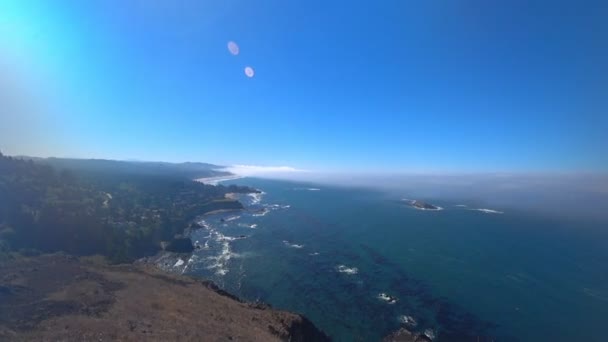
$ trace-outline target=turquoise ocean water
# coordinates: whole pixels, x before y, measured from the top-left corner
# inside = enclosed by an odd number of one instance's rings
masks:
[[[203,217],[205,228],[195,231],[191,237],[200,247],[186,265],[185,273],[211,279],[227,290],[248,300],[266,302],[277,308],[303,313],[337,341],[376,341],[402,325],[403,316],[409,316],[417,322],[412,330],[431,331],[442,341],[562,341],[571,340],[606,341],[603,329],[608,322],[608,230],[593,223],[571,222],[504,208],[490,208],[504,213],[485,213],[468,203],[447,202],[437,198],[422,199],[445,208],[440,211],[420,211],[407,206],[401,196],[376,191],[247,178],[228,182],[252,186],[265,192],[260,196],[241,196],[248,210]],[[398,300],[394,304],[379,298],[381,292]]]

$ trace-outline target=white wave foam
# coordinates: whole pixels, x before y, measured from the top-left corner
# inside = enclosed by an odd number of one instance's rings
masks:
[[[388,303],[389,304],[395,304],[398,300],[397,298],[389,295],[385,293],[381,293],[378,295],[378,299],[382,300]]]
[[[297,244],[293,244],[286,240],[283,240],[283,243],[287,246],[293,248],[295,248],[300,249],[304,247],[304,245]]]
[[[467,207],[467,205],[463,204],[458,204],[453,206],[457,207]]]
[[[314,253],[309,253],[310,256],[317,256],[321,253],[317,252],[312,252]]]
[[[188,260],[185,267],[183,268],[182,273],[182,274],[185,273],[190,266],[193,265],[198,258],[197,256],[193,254]]]
[[[319,191],[322,189],[318,188],[310,188],[296,187],[298,188],[294,188],[293,190],[300,191]]]
[[[418,324],[416,320],[411,316],[406,315],[402,315],[398,317],[398,319],[401,323],[410,327],[414,327]]]
[[[264,216],[270,212],[268,209],[264,208],[262,210],[256,211],[256,212],[252,214],[252,216],[257,217],[259,217]]]
[[[427,329],[422,333],[431,340],[434,340],[436,336],[434,331],[430,329]]]
[[[236,236],[237,237],[232,236],[228,236],[221,234],[223,233],[215,232],[216,237],[216,241],[220,242],[221,241],[233,241],[238,240],[245,239],[248,237],[244,235]]]
[[[208,240],[205,241],[204,245],[201,245],[200,241],[198,240],[196,240],[194,244],[193,244],[195,248],[200,249],[207,249],[209,247],[208,244]]]
[[[175,264],[174,263],[174,267],[178,267],[183,265],[185,263],[183,259],[179,258]]]
[[[248,196],[251,197],[251,205],[255,205],[260,203],[262,199],[262,196],[266,193],[262,192],[259,192],[261,193],[249,193]]]
[[[207,269],[214,270],[216,275],[221,276],[226,275],[229,271],[228,265],[231,259],[240,255],[232,252],[230,242],[235,240],[248,238],[243,235],[237,237],[227,236],[214,229],[210,229],[209,239],[210,238],[221,245],[221,249],[217,255],[212,255],[205,258],[206,262],[204,264]],[[203,249],[210,250],[209,240],[207,240],[204,245]]]
[[[222,249],[219,255],[215,256],[211,256],[206,259],[209,260],[216,261],[212,264],[207,266],[208,269],[216,269],[215,274],[222,276],[228,273],[228,269],[227,267],[229,262],[231,258],[235,256],[235,255],[231,250],[230,244],[225,240],[222,245]]]
[[[236,216],[231,216],[225,219],[224,218],[224,222],[227,222],[236,220],[240,218],[240,216],[238,215],[234,215]]]
[[[273,211],[281,209],[286,210],[284,209],[288,209],[292,206],[291,205],[271,204],[266,204],[262,206],[264,207],[253,211],[252,216],[257,217],[264,216],[270,212],[271,211]]]
[[[269,204],[265,206],[266,209],[271,210],[287,209],[288,209],[292,206],[290,205],[273,204]]]
[[[338,272],[347,274],[352,275],[357,274],[358,272],[358,268],[354,267],[348,267],[344,265],[338,265],[336,269],[337,269]]]
[[[217,241],[233,241],[237,239],[236,237],[226,236],[220,233],[217,233]]]
[[[440,211],[445,209],[442,207],[436,206],[435,205],[436,209],[423,208],[419,208],[419,207],[412,206],[412,208],[419,210],[426,211]]]
[[[479,211],[484,213],[493,214],[503,214],[504,212],[496,210],[483,208],[480,208],[476,209],[468,209],[470,210]]]
[[[240,227],[254,229],[256,229],[258,225],[256,224],[252,224],[242,223],[238,225]]]
[[[204,219],[200,219],[197,223],[197,224],[205,229],[209,230],[211,227]]]

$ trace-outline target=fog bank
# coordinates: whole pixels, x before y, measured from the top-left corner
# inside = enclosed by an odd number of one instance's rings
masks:
[[[398,198],[404,197],[465,203],[497,207],[507,210],[510,208],[541,212],[568,218],[608,221],[608,174],[596,173],[436,173],[429,174],[413,173],[323,173],[301,170],[285,167],[257,167],[244,170],[237,168],[229,168],[233,173],[254,177],[309,182],[323,185],[361,187],[382,190]]]

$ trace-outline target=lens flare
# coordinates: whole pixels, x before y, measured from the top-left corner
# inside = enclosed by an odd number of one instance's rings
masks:
[[[238,55],[240,50],[238,45],[233,41],[229,41],[227,45],[227,47],[229,51],[232,55]]]

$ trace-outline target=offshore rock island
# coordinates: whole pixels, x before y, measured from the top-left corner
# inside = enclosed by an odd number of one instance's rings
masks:
[[[442,208],[428,203],[423,201],[417,200],[404,200],[412,207],[416,209],[423,210],[442,210]]]

